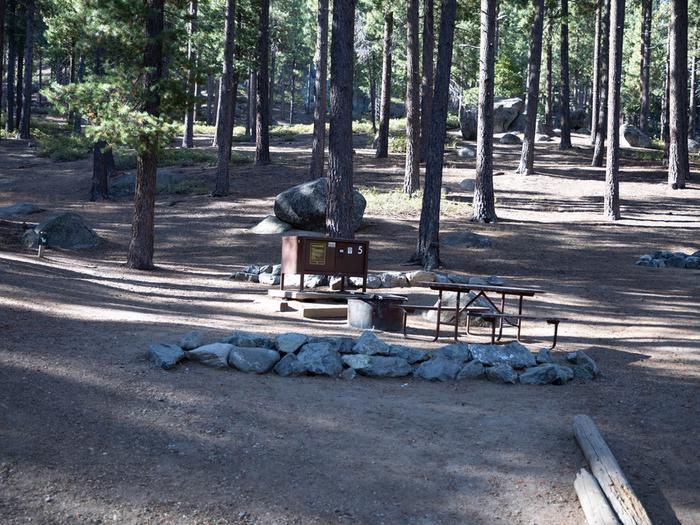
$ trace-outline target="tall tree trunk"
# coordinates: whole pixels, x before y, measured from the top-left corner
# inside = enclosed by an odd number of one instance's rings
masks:
[[[214,123],[215,131],[214,137],[212,143],[212,147],[218,148],[219,140],[218,127],[219,129],[223,97],[222,99],[223,82],[221,77],[219,77],[217,85],[216,96],[216,115]]]
[[[608,139],[604,203],[604,216],[612,221],[620,218],[619,178],[619,136],[618,129],[620,117],[620,91],[622,72],[622,63],[623,41],[625,6],[625,0],[611,0],[609,30],[609,64],[607,132]]]
[[[153,269],[155,193],[158,152],[157,136],[141,135],[137,157],[136,182],[131,240],[127,258],[127,267],[145,270]],[[146,0],[147,11],[146,26],[146,41],[144,53],[143,83],[144,91],[144,108],[147,113],[156,117],[160,116],[160,95],[157,87],[162,75],[163,55],[163,47],[162,36],[164,24],[164,0]]]
[[[390,116],[391,94],[392,43],[393,25],[393,12],[387,11],[384,16],[384,35],[383,54],[382,75],[380,117],[375,158],[384,158],[388,157],[389,122]]]
[[[269,0],[260,0],[259,34],[258,47],[258,67],[256,97],[256,150],[255,161],[257,165],[270,164],[269,137],[270,109],[269,56],[270,45],[269,40]]]
[[[250,140],[255,143],[256,141],[256,129],[257,101],[256,103],[257,95],[257,72],[254,66],[251,71],[250,81],[251,85],[251,89],[250,94],[251,97],[250,102],[250,115],[251,123]]]
[[[663,85],[662,106],[660,122],[661,134],[661,138],[664,144],[663,166],[668,165],[669,154],[670,136],[669,116],[670,70],[671,54],[670,56],[671,42],[671,20],[669,20],[668,27],[668,35],[666,49],[666,59]]]
[[[652,0],[642,0],[641,5],[641,14],[642,18],[641,31],[641,48],[640,52],[641,56],[640,71],[640,103],[639,126],[642,131],[647,132],[649,122],[649,81],[651,58],[651,38],[652,16]]]
[[[670,134],[668,176],[668,183],[672,189],[680,189],[685,188],[685,182],[689,177],[689,161],[688,156],[687,129],[688,121],[687,117],[688,103],[687,80],[688,45],[688,9],[687,0],[671,0],[670,66],[669,99],[669,130]]]
[[[698,107],[697,94],[697,80],[698,58],[698,49],[700,41],[700,34],[698,31],[698,24],[696,23],[694,30],[694,47],[692,56],[690,85],[689,98],[689,104],[688,137],[694,139],[696,135]]]
[[[109,192],[109,179],[116,171],[112,148],[105,141],[99,140],[93,144],[93,169],[89,199],[91,201],[109,200]],[[95,76],[102,76],[104,73],[102,66],[102,57],[104,52],[104,48],[97,46],[95,50],[94,63],[94,72]]]
[[[78,135],[82,135],[82,116],[79,111],[76,110],[73,114],[73,134]],[[78,63],[78,69],[76,77],[77,83],[81,83],[84,81],[85,67],[85,56],[81,53]]]
[[[411,261],[420,263],[427,271],[437,268],[440,264],[439,238],[440,216],[440,204],[442,184],[443,160],[449,97],[450,73],[451,69],[456,9],[456,0],[442,0],[437,62],[432,113],[426,162],[426,170],[416,252]]]
[[[403,192],[409,195],[418,190],[420,186],[420,65],[419,32],[419,0],[408,0],[407,9],[407,61],[406,100],[406,146],[405,169]]]
[[[227,0],[225,17],[224,38],[223,70],[221,79],[220,112],[216,134],[218,147],[217,162],[217,175],[213,195],[218,197],[227,195],[229,191],[229,163],[230,157],[234,107],[235,101],[233,97],[234,41],[235,15],[235,0]]]
[[[289,114],[289,124],[292,125],[294,124],[294,114],[295,108],[294,101],[295,103],[296,80],[295,74],[296,60],[293,59],[293,61],[290,73],[290,91]]]
[[[561,135],[559,148],[563,150],[571,148],[570,123],[569,115],[570,109],[569,80],[569,50],[568,31],[569,23],[568,0],[561,0],[560,67],[561,67],[560,88],[560,119]]]
[[[194,144],[193,136],[196,90],[197,56],[194,41],[194,37],[196,29],[198,6],[198,0],[190,0],[189,4],[187,34],[188,32],[187,53],[187,59],[188,73],[186,91],[186,103],[184,125],[184,129],[182,143],[182,148],[192,148]]]
[[[550,129],[553,125],[553,54],[552,50],[553,32],[553,22],[550,15],[550,19],[548,22],[548,36],[546,42],[546,86],[544,106],[544,115],[545,125]]]
[[[599,52],[599,71],[598,94],[598,112],[595,118],[597,118],[597,131],[595,139],[594,152],[592,160],[592,166],[597,167],[602,167],[605,153],[605,145],[607,134],[607,123],[608,101],[609,94],[608,89],[608,74],[609,46],[610,18],[611,0],[602,0],[602,11],[600,33],[601,38]]]
[[[420,152],[420,161],[424,162],[426,158],[429,136],[432,109],[433,87],[434,68],[433,64],[434,44],[434,0],[423,0],[424,11],[423,24],[422,56],[421,99],[420,117],[421,127]]]
[[[23,102],[24,56],[23,49],[24,51],[25,42],[24,35],[21,35],[19,41],[17,49],[17,64],[15,90],[15,116],[14,129],[18,130],[21,122],[21,117],[23,106]]]
[[[6,13],[7,15],[6,6],[6,0],[0,0],[0,124],[2,120],[3,98],[3,90],[2,88],[4,72],[5,42],[5,28],[7,20]]]
[[[590,143],[595,145],[595,139],[598,131],[597,124],[597,119],[599,104],[599,93],[600,59],[601,21],[603,8],[603,0],[596,0],[595,9],[595,16],[594,51],[592,73],[592,77],[591,116],[591,128]]]
[[[269,115],[268,122],[272,123],[275,122],[274,115],[275,86],[276,74],[276,55],[277,57],[276,48],[270,57],[269,78],[269,96],[268,105]]]
[[[473,202],[473,216],[471,220],[488,223],[496,221],[495,204],[493,182],[493,113],[494,91],[494,73],[495,51],[494,47],[496,8],[496,0],[481,0],[480,61],[479,95],[477,139],[476,175]]]
[[[309,173],[309,179],[315,179],[324,176],[325,127],[326,115],[326,88],[328,53],[328,0],[317,0],[317,30],[316,49],[314,59],[314,64],[316,72],[315,85],[314,117],[312,151]]]
[[[307,73],[306,79],[307,83],[306,88],[306,92],[304,110],[306,115],[309,115],[311,112],[311,107],[314,87],[313,82],[313,68],[311,63],[309,63]]]
[[[31,114],[32,88],[33,58],[34,42],[35,4],[34,0],[25,0],[25,17],[26,23],[25,38],[24,61],[24,90],[23,104],[19,129],[20,138],[29,140],[30,136]]]
[[[353,156],[352,125],[355,0],[346,0],[334,3],[331,54],[330,112],[328,186],[326,206],[326,232],[331,238],[352,238],[354,233],[353,222]]]
[[[544,16],[544,0],[533,0],[533,18],[530,39],[528,70],[525,129],[520,162],[517,173],[528,175],[533,172],[535,146],[535,137],[537,118],[537,110],[539,99],[539,89],[542,43]]]
[[[215,121],[215,116],[214,112],[215,102],[214,104],[216,85],[214,75],[210,72],[207,76],[207,91],[206,108],[207,110],[206,115],[206,119],[207,125],[212,125]]]
[[[245,135],[249,136],[251,132],[251,125],[253,121],[252,108],[254,105],[252,101],[252,75],[249,69],[247,84],[246,89],[247,90],[246,97],[246,105],[245,128]]]
[[[376,105],[377,101],[376,90],[375,60],[374,54],[371,50],[369,58],[369,67],[370,101],[370,116],[373,135],[376,135],[377,131],[376,120],[376,112],[377,114]]]

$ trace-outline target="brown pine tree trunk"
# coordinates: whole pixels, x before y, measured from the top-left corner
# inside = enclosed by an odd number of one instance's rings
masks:
[[[33,60],[34,42],[35,6],[34,0],[25,0],[25,19],[26,23],[25,38],[24,61],[24,93],[19,132],[20,138],[29,140],[30,136],[31,114],[32,88]]]
[[[15,87],[15,114],[14,129],[19,130],[23,105],[23,94],[24,62],[24,35],[21,35],[17,49],[17,63]]]
[[[331,54],[330,112],[328,186],[326,208],[326,231],[329,236],[335,238],[352,238],[354,234],[353,221],[353,160],[352,123],[354,50],[354,32],[355,0],[345,0],[334,3],[333,14]]]
[[[597,119],[597,132],[595,138],[594,151],[592,162],[592,167],[602,167],[605,154],[605,145],[607,134],[608,90],[608,75],[610,4],[611,0],[602,0],[602,8],[603,10],[601,18],[599,55],[598,59],[599,65],[598,100],[598,114],[591,117]]]
[[[377,133],[376,118],[376,104],[377,100],[376,91],[375,60],[374,53],[370,51],[369,63],[369,67],[370,101],[370,116],[373,135]]]
[[[257,72],[254,67],[251,72],[250,79],[251,88],[250,91],[250,115],[251,125],[250,136],[250,140],[255,143],[256,141],[256,131],[257,101],[256,103],[257,95]]]
[[[387,11],[384,16],[384,37],[383,54],[382,75],[380,117],[375,158],[384,158],[388,157],[389,122],[390,116],[391,94],[392,43],[393,25],[393,12]]]
[[[619,174],[619,136],[618,129],[620,117],[620,92],[622,72],[622,62],[623,40],[625,8],[625,0],[611,0],[609,29],[608,94],[607,135],[608,141],[606,165],[605,191],[604,198],[604,216],[611,220],[620,219]]]
[[[426,163],[426,171],[416,251],[411,261],[420,263],[427,271],[437,268],[440,264],[439,237],[440,215],[440,204],[442,184],[443,160],[449,97],[449,89],[456,11],[456,0],[442,0],[437,62],[433,103]]]
[[[668,30],[668,34],[666,50],[666,57],[664,77],[663,87],[662,104],[661,116],[660,120],[661,136],[664,146],[663,165],[667,167],[669,156],[670,130],[669,123],[669,99],[670,77],[670,65],[671,57],[670,53],[671,43],[671,22],[669,19]]]
[[[403,188],[404,193],[410,195],[419,189],[420,185],[420,97],[419,91],[420,87],[420,68],[419,31],[419,0],[408,0],[407,9],[407,60],[406,101],[406,145],[405,172]]]
[[[250,71],[249,72],[248,77],[246,85],[246,104],[245,127],[245,135],[249,137],[251,130],[251,125],[253,120],[251,115],[252,99],[252,79]]]
[[[0,124],[1,122],[3,103],[3,91],[2,87],[4,72],[5,42],[5,28],[7,20],[6,15],[6,0],[0,0]]]
[[[221,82],[218,125],[216,130],[218,147],[217,160],[217,174],[213,196],[218,197],[227,195],[229,191],[229,165],[233,124],[234,102],[234,56],[235,0],[227,0],[225,14],[223,68]]]
[[[537,118],[537,110],[539,99],[539,89],[544,13],[544,0],[533,0],[533,17],[530,41],[527,88],[526,111],[526,121],[520,163],[516,173],[528,175],[533,172],[535,146],[535,137]]]
[[[271,123],[275,122],[274,115],[275,86],[276,74],[276,58],[277,54],[275,49],[273,53],[270,55],[269,80],[268,108],[269,112],[268,122]],[[282,106],[282,114],[283,112],[284,106]]]
[[[495,204],[493,182],[493,114],[494,92],[494,73],[495,51],[494,46],[496,11],[496,0],[481,0],[480,61],[479,96],[477,138],[476,172],[472,220],[489,223],[497,220],[495,209]]]
[[[136,184],[131,238],[127,258],[127,267],[143,270],[153,269],[155,196],[158,153],[157,137],[144,135],[140,139],[140,145],[137,155]],[[157,117],[160,113],[160,95],[157,87],[162,75],[163,53],[164,0],[147,0],[146,37],[143,80],[144,94],[144,110],[149,114]]]
[[[186,105],[183,136],[182,147],[191,149],[194,145],[193,132],[195,113],[196,81],[196,74],[197,58],[194,43],[194,35],[196,31],[196,27],[198,4],[198,0],[190,0],[188,14],[188,26],[187,30],[188,34],[187,55],[188,73],[186,91]]]
[[[314,64],[316,72],[315,79],[315,91],[313,137],[311,160],[309,171],[309,179],[324,177],[324,167],[326,107],[326,88],[328,53],[328,0],[317,0],[317,34]]]
[[[688,104],[687,79],[688,45],[688,5],[687,0],[671,0],[671,12],[669,98],[669,128],[670,142],[669,147],[668,184],[673,189],[680,189],[685,188],[685,182],[689,176],[687,117]]]
[[[560,119],[561,135],[559,148],[563,150],[571,148],[570,123],[569,119],[570,105],[570,100],[569,87],[570,83],[569,74],[569,52],[568,29],[569,23],[568,0],[561,0],[560,53],[560,65],[561,69],[560,86]]]
[[[289,124],[294,125],[295,100],[296,84],[296,78],[295,74],[296,62],[294,59],[293,61],[290,73],[290,91],[289,114]]]
[[[214,106],[215,108],[215,96],[216,84],[214,76],[212,73],[208,73],[207,78],[206,119],[207,125],[212,125],[215,121]]]
[[[258,45],[258,66],[256,96],[256,150],[255,161],[257,165],[270,164],[269,137],[270,109],[269,56],[270,45],[269,40],[269,0],[260,0],[259,34]]]
[[[423,4],[424,8],[423,26],[422,55],[421,100],[420,116],[421,128],[420,153],[420,161],[424,162],[426,158],[429,138],[431,115],[432,109],[434,68],[433,65],[434,43],[434,4],[433,0],[424,0]]]
[[[698,26],[696,23],[694,30],[695,35],[694,42],[694,48],[692,56],[690,85],[689,98],[689,104],[688,137],[694,139],[696,135],[698,107],[697,94],[697,80],[698,58],[698,45],[700,41],[700,35],[698,31]]]
[[[642,0],[641,5],[642,24],[641,27],[641,47],[640,52],[641,56],[640,71],[640,103],[639,126],[642,131],[646,132],[649,124],[649,81],[651,58],[651,38],[652,16],[652,0]]]
[[[92,181],[89,200],[94,201],[108,200],[110,198],[109,193],[109,178],[115,173],[115,167],[112,149],[103,141],[97,141],[93,147],[93,170]]]
[[[603,0],[596,0],[595,15],[594,51],[592,72],[592,76],[591,115],[591,128],[590,143],[595,145],[595,140],[598,130],[598,119],[597,119],[599,104],[599,91],[600,61],[601,22],[603,7]]]
[[[552,50],[553,32],[553,22],[550,17],[548,24],[548,34],[546,44],[546,74],[545,78],[546,82],[546,86],[544,106],[544,118],[546,126],[550,129],[553,125],[553,54]]]

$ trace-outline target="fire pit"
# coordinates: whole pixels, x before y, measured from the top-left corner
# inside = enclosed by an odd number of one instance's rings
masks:
[[[403,324],[403,311],[401,306],[408,298],[396,295],[377,295],[379,294],[368,295],[364,295],[354,298],[349,298],[347,302],[347,321],[350,326],[363,329],[373,329],[392,332],[401,332]]]

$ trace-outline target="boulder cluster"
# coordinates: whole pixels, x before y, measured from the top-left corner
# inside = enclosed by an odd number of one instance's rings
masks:
[[[542,348],[535,355],[518,342],[499,345],[455,343],[432,350],[419,349],[385,343],[371,331],[365,331],[357,338],[342,336],[311,337],[300,333],[284,333],[276,336],[242,331],[237,331],[218,342],[204,344],[201,334],[195,331],[184,335],[178,344],[152,343],[148,349],[147,358],[165,370],[172,369],[181,361],[190,361],[213,367],[260,374],[271,372],[284,377],[308,375],[344,378],[350,380],[359,375],[377,378],[394,378],[411,376],[427,380],[441,381],[484,378],[497,383],[547,384],[562,385],[574,379],[591,380],[599,374],[598,366],[592,358],[582,351],[566,354],[566,361],[556,362],[548,349]]]
[[[642,255],[635,264],[641,266],[660,268],[669,266],[671,267],[691,269],[700,269],[700,249],[690,255],[682,252],[674,252],[658,250],[647,254]]]

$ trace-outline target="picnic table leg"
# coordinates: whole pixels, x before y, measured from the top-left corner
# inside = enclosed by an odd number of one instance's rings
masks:
[[[454,339],[456,343],[458,340],[458,331],[460,312],[460,293],[458,290],[456,298],[455,315]]]
[[[438,307],[437,314],[436,327],[435,336],[433,341],[437,341],[439,336],[441,320],[442,302],[442,290],[439,291]]]
[[[503,333],[504,319],[502,316],[499,320],[499,331],[498,340],[500,341]],[[500,313],[503,314],[505,313],[505,293],[501,293],[501,306]]]
[[[495,344],[495,339],[496,323],[496,319],[494,316],[491,320],[491,326],[492,330],[491,337],[491,344]]]
[[[519,316],[518,320],[517,329],[517,340],[520,341],[521,339],[521,326],[522,320]],[[523,300],[523,296],[521,295],[520,295],[519,299],[519,303],[518,316],[522,315]]]
[[[548,322],[548,324],[553,324],[554,326],[554,331],[553,340],[552,344],[550,348],[553,349],[556,347],[557,341],[558,332],[559,320],[551,320],[546,322]]]

